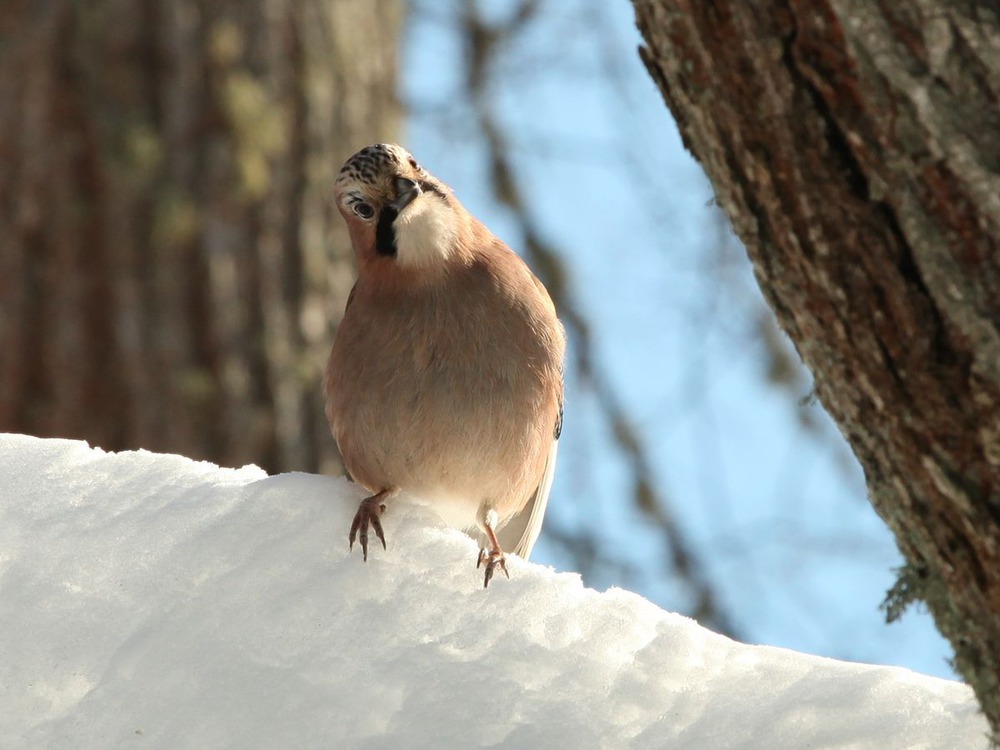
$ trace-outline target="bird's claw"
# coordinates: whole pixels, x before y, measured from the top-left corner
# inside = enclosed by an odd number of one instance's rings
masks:
[[[349,549],[353,551],[353,545],[356,539],[359,539],[363,554],[363,559],[367,562],[368,533],[369,527],[373,528],[377,537],[383,545],[383,549],[387,548],[380,517],[386,508],[383,492],[361,501],[352,523],[349,535]]]
[[[486,567],[485,569],[484,588],[488,588],[490,582],[494,575],[495,570],[498,566],[509,580],[510,578],[503,551],[498,548],[492,550],[480,549],[477,564],[477,569],[485,563]]]

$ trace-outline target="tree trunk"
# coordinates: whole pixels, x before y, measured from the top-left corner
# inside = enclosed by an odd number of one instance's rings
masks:
[[[230,465],[255,462],[270,470],[333,468],[337,453],[323,416],[319,376],[351,283],[352,254],[328,195],[341,160],[363,144],[393,136],[399,119],[394,92],[401,9],[397,0],[158,0],[66,2],[62,0],[5,0],[0,11],[0,369],[0,429],[85,439],[107,449],[140,448],[177,452]]]
[[[863,0],[714,0],[634,0],[639,26],[646,42],[641,55],[676,118],[686,144],[703,165],[750,256],[763,292],[815,378],[816,393],[840,426],[864,468],[872,502],[893,531],[909,565],[899,587],[903,596],[923,598],[955,650],[955,666],[972,685],[995,733],[1000,734],[1000,23],[998,5],[970,0],[918,0],[912,3]]]

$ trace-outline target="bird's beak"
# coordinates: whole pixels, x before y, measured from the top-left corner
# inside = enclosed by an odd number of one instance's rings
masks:
[[[395,181],[395,185],[397,192],[397,198],[387,205],[394,208],[397,215],[418,196],[423,192],[417,182],[411,179],[402,177],[397,177]]]

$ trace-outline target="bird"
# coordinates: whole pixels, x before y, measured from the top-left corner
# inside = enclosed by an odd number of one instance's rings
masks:
[[[460,203],[451,189],[420,166],[406,148],[381,142],[361,149],[346,161],[335,179],[334,200],[346,224],[356,258],[357,276],[335,335],[324,376],[326,414],[349,478],[371,492],[359,505],[348,534],[351,551],[357,537],[367,562],[369,528],[387,550],[381,517],[401,491],[427,501],[448,524],[483,539],[475,565],[484,568],[484,589],[499,569],[509,578],[506,551],[527,559],[538,537],[550,494],[563,420],[563,379],[566,337],[550,295],[523,260]]]

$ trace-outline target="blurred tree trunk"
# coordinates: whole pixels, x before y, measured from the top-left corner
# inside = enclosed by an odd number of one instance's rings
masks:
[[[676,118],[686,143],[708,172],[719,199],[747,247],[766,297],[815,377],[817,395],[837,421],[865,469],[871,500],[894,532],[908,563],[896,597],[924,599],[955,651],[955,665],[974,688],[995,733],[1000,733],[1000,23],[998,5],[970,0],[918,0],[912,4],[862,0],[768,1],[634,0],[646,45],[641,55]]]
[[[338,459],[323,414],[318,377],[350,286],[352,257],[328,195],[341,160],[364,144],[393,137],[400,119],[395,97],[397,41],[403,12],[397,0],[156,0],[67,2],[63,0],[4,0],[0,16],[0,430],[82,438],[107,449],[138,448],[176,452],[229,465],[255,462],[270,470],[334,468]]]

